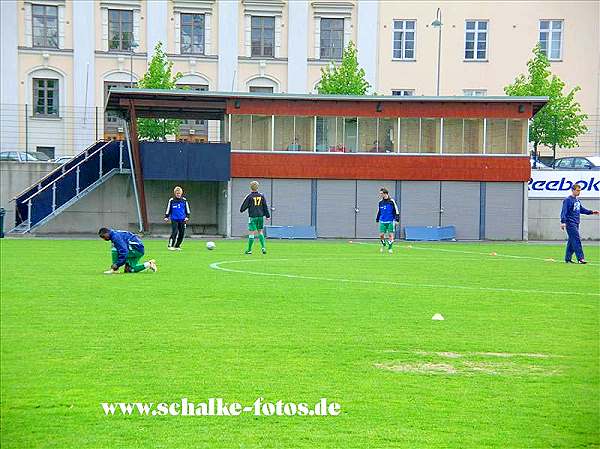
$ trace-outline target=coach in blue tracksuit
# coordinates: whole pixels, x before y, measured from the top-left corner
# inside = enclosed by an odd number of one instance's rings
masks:
[[[600,212],[589,210],[582,206],[578,198],[581,191],[581,187],[574,183],[571,195],[563,200],[561,215],[561,229],[566,230],[568,237],[565,258],[565,263],[573,263],[572,258],[573,253],[575,253],[579,264],[586,264],[579,234],[580,214],[592,215],[593,214],[598,215]]]
[[[177,185],[174,189],[174,197],[169,199],[165,213],[165,222],[171,220],[172,232],[169,239],[168,248],[170,250],[179,250],[185,234],[186,225],[190,216],[190,207],[185,197],[183,197],[183,189]]]

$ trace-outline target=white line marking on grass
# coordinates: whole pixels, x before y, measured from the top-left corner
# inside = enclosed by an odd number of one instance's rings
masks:
[[[575,295],[600,297],[600,293],[595,293],[556,291],[539,290],[529,289],[517,289],[497,287],[480,287],[445,284],[409,283],[400,282],[386,281],[323,277],[281,273],[272,273],[225,268],[220,265],[239,263],[249,263],[256,262],[256,260],[233,260],[210,263],[209,268],[227,272],[272,277],[279,277],[291,279],[299,279],[330,282],[347,283],[389,285],[401,287],[421,288],[430,289],[448,289],[480,291],[516,293],[526,293],[556,295]],[[294,261],[292,262],[315,260],[339,260],[339,258],[334,259],[328,258],[319,258],[317,259],[268,259],[268,261],[287,262]]]

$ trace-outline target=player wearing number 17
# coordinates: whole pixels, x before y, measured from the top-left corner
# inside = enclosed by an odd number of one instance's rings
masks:
[[[249,217],[248,226],[249,233],[248,240],[248,245],[245,254],[252,254],[252,246],[257,235],[261,245],[261,250],[263,254],[266,254],[265,238],[263,233],[264,223],[264,219],[270,219],[270,214],[268,208],[267,202],[263,194],[258,192],[259,184],[257,181],[252,181],[250,184],[251,193],[246,196],[240,208],[240,212],[242,213],[248,210]]]

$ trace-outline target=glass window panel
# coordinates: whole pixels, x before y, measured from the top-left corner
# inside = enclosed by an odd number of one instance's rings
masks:
[[[405,52],[405,58],[408,59],[413,59],[414,57],[414,50],[412,49],[407,49]]]
[[[486,130],[486,154],[506,154],[506,136],[507,128],[506,119],[487,119]]]
[[[123,10],[125,11],[121,11],[122,22],[123,21],[133,22],[133,12],[128,10]]]
[[[463,119],[457,119],[450,118],[444,119],[443,130],[443,153],[452,154],[459,154],[463,153]]]
[[[486,33],[477,33],[477,35],[478,41],[482,41],[485,42],[486,38]]]
[[[268,116],[252,115],[251,149],[258,151],[271,151],[271,128],[272,116]]]
[[[43,15],[44,13],[44,6],[42,5],[33,5],[32,8],[32,13],[36,15]]]
[[[32,21],[32,26],[35,28],[37,28],[43,30],[44,28],[44,23],[45,23],[42,17],[37,16],[33,16]],[[34,31],[35,33],[35,29],[34,28]]]
[[[478,23],[478,27],[476,27],[480,30],[487,30],[487,22],[485,21],[481,21],[479,22]]]
[[[562,21],[553,21],[552,24],[552,29],[554,30],[561,29],[562,27]]]
[[[399,147],[401,153],[419,153],[419,118],[400,118],[400,136]]]
[[[379,118],[378,136],[379,148],[379,152],[383,152],[390,153],[396,151],[396,146],[395,144],[397,136],[397,118]]]
[[[463,153],[468,154],[481,154],[483,151],[483,119],[464,119],[464,134]],[[444,122],[444,128],[445,126],[445,120]]]
[[[475,22],[473,21],[467,21],[466,24],[466,29],[469,30],[474,30],[475,28]]]
[[[335,151],[338,144],[336,137],[337,126],[336,117],[317,117],[316,124],[316,149],[318,152]]]
[[[552,40],[555,41],[560,41],[561,37],[560,38],[561,34],[562,33],[554,31],[556,32],[552,32]]]
[[[275,116],[274,127],[274,139],[275,137],[274,148],[275,151],[299,151],[301,150],[299,142],[294,133],[294,116]]]
[[[233,150],[251,150],[251,141],[250,137],[251,129],[251,115],[232,115],[231,118],[231,139],[230,137],[231,145]]]
[[[549,21],[540,21],[540,28],[543,29],[549,29]]]
[[[555,47],[553,48],[552,48],[550,56],[551,59],[560,59],[560,49]]]
[[[466,50],[465,53],[465,59],[473,59],[474,57],[474,52],[471,50]]]
[[[526,154],[527,142],[527,120],[523,119],[510,119],[508,122],[508,130],[507,153],[512,154]]]
[[[358,120],[359,145],[358,150],[360,152],[377,152],[379,145],[377,131],[377,118],[369,118],[359,117]]]
[[[485,57],[485,51],[482,51],[478,50],[477,53],[477,59],[485,59],[486,55]]]
[[[421,118],[421,142],[420,153],[440,153],[440,118]]]
[[[406,24],[406,29],[412,30],[415,29],[415,21],[407,21]]]
[[[401,58],[401,54],[400,50],[394,49],[393,54],[393,58],[397,59]]]
[[[413,50],[414,44],[414,42],[412,41],[406,41],[405,44],[405,49],[408,50]]]
[[[469,50],[473,50],[474,48],[474,42],[472,41],[467,41],[466,44],[466,49]]]
[[[469,41],[474,41],[475,37],[475,33],[471,32],[467,32],[466,35],[466,40]]]
[[[403,21],[394,21],[394,29],[402,29],[403,27]]]
[[[314,151],[313,137],[314,117],[295,117],[295,135],[299,146],[301,151]]]

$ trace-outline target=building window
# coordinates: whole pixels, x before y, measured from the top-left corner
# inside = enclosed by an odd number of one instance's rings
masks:
[[[180,45],[180,50],[182,54],[204,54],[205,42],[205,16],[202,14],[181,14]]]
[[[46,160],[53,159],[55,156],[55,147],[47,146],[37,146],[36,148],[36,152],[45,155],[48,159]],[[35,155],[38,156],[42,161],[43,157],[44,156]]]
[[[273,87],[269,86],[250,86],[249,88],[249,92],[262,93],[272,93],[274,92]]]
[[[395,20],[393,25],[394,29],[393,34],[393,58],[403,60],[415,60],[415,29],[416,21],[412,20]]]
[[[487,60],[487,47],[488,21],[482,20],[466,20],[465,41],[465,60]]]
[[[131,45],[133,41],[133,11],[129,10],[108,10],[109,20],[109,50],[118,51],[127,51],[131,50]]]
[[[252,16],[251,21],[251,57],[274,57],[274,39],[275,17],[266,17]]]
[[[399,89],[395,90],[392,90],[392,95],[395,96],[414,96],[415,92],[415,90],[413,89]]]
[[[34,112],[34,116],[58,116],[59,105],[58,94],[59,94],[58,89],[59,88],[57,79],[51,79],[33,78],[33,90]]]
[[[487,94],[487,90],[483,89],[463,89],[463,92],[464,96],[486,96]]]
[[[109,138],[118,134],[124,132],[124,121],[118,114],[112,111],[106,111],[104,117],[104,132],[105,138]],[[132,83],[130,82],[104,81],[104,102],[108,97],[109,91],[113,88],[128,88],[132,87]],[[135,82],[133,86],[135,87]]]
[[[540,20],[539,40],[541,49],[546,55],[549,60],[560,60],[562,56],[562,40],[563,20]]]
[[[33,47],[58,48],[58,9],[56,6],[36,5],[32,5],[32,21],[33,43]]]
[[[186,131],[189,133],[189,129],[194,125],[198,125],[200,127],[198,130],[200,134],[207,135],[208,133],[208,121],[204,120],[194,119],[196,120],[188,119],[183,119],[182,122],[182,126],[180,130],[180,134]],[[186,89],[196,91],[208,91],[209,86],[202,84],[178,84],[176,88],[182,89]],[[188,129],[184,129],[186,126]]]
[[[322,18],[320,23],[321,27],[320,34],[320,59],[333,59],[337,60],[342,58],[344,43],[344,19],[340,18]]]

